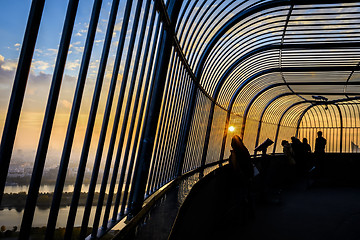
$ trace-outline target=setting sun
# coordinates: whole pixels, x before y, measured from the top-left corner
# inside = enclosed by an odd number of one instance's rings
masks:
[[[231,126],[228,128],[230,132],[234,132],[235,128],[232,126]]]

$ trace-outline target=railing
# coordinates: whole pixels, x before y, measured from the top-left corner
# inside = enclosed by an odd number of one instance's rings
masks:
[[[216,102],[201,86],[185,56],[178,39],[187,40],[188,30],[185,25],[179,33],[175,27],[183,1],[142,0],[112,1],[111,8],[100,0],[95,0],[88,13],[90,20],[85,30],[79,31],[79,14],[88,3],[79,6],[79,0],[69,0],[53,70],[49,75],[49,90],[38,94],[42,104],[46,102],[46,107],[37,113],[44,117],[35,123],[40,130],[33,135],[24,137],[22,115],[33,114],[24,104],[32,104],[32,99],[26,98],[26,90],[33,73],[32,59],[37,48],[38,35],[44,34],[41,23],[46,22],[44,0],[33,0],[29,14],[2,135],[0,154],[0,202],[3,203],[6,183],[11,183],[9,173],[15,168],[23,146],[15,144],[20,139],[24,142],[37,142],[26,154],[26,165],[31,163],[26,204],[20,207],[24,209],[20,231],[20,238],[29,238],[37,208],[37,203],[41,186],[49,182],[53,183],[45,237],[50,240],[57,232],[57,226],[65,227],[64,239],[70,239],[76,233],[78,238],[100,238],[127,216],[131,218],[141,210],[146,199],[166,184],[189,172],[203,170],[207,166],[217,164],[229,155],[229,141],[234,134],[244,134],[244,141],[250,150],[267,138],[277,139],[277,143],[296,134],[297,126],[286,124],[287,117],[281,122],[274,122],[270,119],[254,120],[248,117],[245,130],[241,125],[244,121],[242,116],[231,114]],[[73,184],[66,221],[59,220],[59,211],[63,206],[64,188]],[[77,71],[73,72],[69,59],[75,43],[80,46],[82,56]],[[65,98],[72,99],[72,103],[65,102],[69,107],[64,113],[60,103]],[[84,32],[88,34],[78,43],[73,39]],[[71,79],[77,79],[76,85],[68,86],[69,73]],[[227,128],[230,124],[236,126],[234,133],[228,133]],[[281,146],[273,144],[274,152],[281,152]],[[306,126],[301,125],[300,137],[304,135]],[[75,94],[62,95],[74,88]],[[47,174],[50,170],[56,172],[56,177]],[[69,120],[60,120],[61,113]]]

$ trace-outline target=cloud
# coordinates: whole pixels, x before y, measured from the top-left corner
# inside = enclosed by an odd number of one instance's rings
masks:
[[[12,86],[12,82],[14,78],[16,69],[17,63],[14,61],[5,60],[5,57],[1,55],[0,56],[0,88],[4,88],[9,89],[10,86]]]
[[[80,36],[78,37],[84,36],[82,35],[88,31],[86,29],[82,29],[78,31],[75,35],[76,36]]]
[[[73,50],[72,49],[76,51],[77,52],[83,52],[84,48],[83,46],[77,46],[79,45],[83,42],[80,41],[76,41],[78,42],[75,42],[71,44],[70,45],[69,50]]]
[[[1,55],[0,56],[0,68],[1,70],[10,71],[14,71],[16,69],[17,65],[17,61],[11,60],[6,60],[5,62],[5,57]]]
[[[20,43],[16,43],[15,45],[14,43],[14,47],[19,47],[20,45]]]
[[[33,61],[32,64],[33,69],[36,70],[44,71],[51,67],[49,63],[47,62],[42,61],[40,60],[36,60],[38,61]]]
[[[122,27],[122,22],[119,22],[115,24],[114,31],[121,31]]]
[[[58,53],[58,49],[54,49],[50,48],[46,50],[53,54],[57,54]]]
[[[78,60],[71,62],[72,61],[68,61],[66,65],[66,69],[69,70],[77,70],[75,69],[79,68],[80,65],[79,60]]]
[[[67,100],[63,99],[64,100],[60,100],[60,103],[61,107],[65,108],[66,109],[70,110],[72,106],[72,103]]]

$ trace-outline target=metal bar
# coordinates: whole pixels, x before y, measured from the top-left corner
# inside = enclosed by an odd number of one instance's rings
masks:
[[[178,71],[177,76],[176,74],[175,79],[178,79],[176,88],[177,90],[175,94],[176,97],[174,107],[175,111],[173,114],[173,122],[177,124],[172,124],[171,128],[171,132],[169,136],[171,136],[170,144],[170,148],[174,150],[167,154],[166,158],[171,160],[171,164],[168,165],[166,170],[168,178],[167,177],[166,183],[171,180],[177,177],[175,170],[177,168],[178,160],[176,156],[177,150],[177,139],[181,133],[179,130],[182,112],[184,105],[186,96],[186,86],[184,83],[184,74],[187,69],[182,66]]]
[[[226,23],[215,33],[205,49],[202,54],[199,61],[195,74],[198,79],[200,79],[202,74],[204,65],[207,58],[211,52],[213,48],[222,36],[231,28],[236,24],[247,17],[264,10],[277,7],[289,5],[293,4],[293,0],[276,0],[272,1],[263,3],[242,11],[237,14],[233,17]],[[297,0],[294,4],[301,5],[306,5],[323,4],[324,2],[321,0],[310,1],[306,0]],[[344,1],[334,0],[332,1],[327,1],[326,3],[344,3]],[[345,1],[345,2],[349,3],[354,2],[358,1]]]
[[[174,72],[178,69],[179,63],[178,59],[176,59],[176,52],[173,52],[170,62],[169,66],[171,66],[171,74],[165,83],[164,92],[163,103],[159,119],[159,129],[155,143],[153,158],[153,162],[155,162],[154,174],[154,178],[153,178],[151,183],[152,187],[152,191],[158,189],[159,183],[159,179],[163,173],[164,162],[168,159],[164,159],[161,155],[162,151],[165,147],[166,143],[166,133],[169,122],[169,118],[170,105],[172,98],[173,81],[171,81],[171,77]],[[175,68],[174,66],[174,62],[178,62],[178,64],[175,63]]]
[[[185,102],[188,103],[190,99],[189,98],[189,94],[192,90],[192,87],[193,81],[190,80],[190,76],[184,74],[184,81],[188,82],[184,95],[186,99],[184,102],[184,108],[180,122],[179,130],[180,128],[180,133],[177,140],[177,145],[176,150],[177,148],[176,157],[177,161],[176,165],[175,174],[176,177],[181,176],[183,170],[184,158],[181,158],[182,150],[181,144],[184,142],[184,138],[186,134],[182,129],[184,128],[185,121],[186,117],[186,114],[184,114],[188,109],[187,104],[185,107]]]
[[[113,34],[114,27],[119,4],[120,0],[114,0],[112,4],[109,20],[102,52],[96,83],[93,95],[92,103],[88,119],[88,123],[87,126],[83,145],[80,159],[80,163],[86,161],[89,151],[95,120],[97,111],[105,72],[107,62],[112,38]],[[68,229],[73,228],[75,218],[76,214],[76,209],[70,208],[69,216],[72,216],[70,220],[68,219],[67,226],[68,224]],[[80,174],[82,180],[85,172],[78,172],[78,178]],[[71,237],[71,233],[68,231],[66,237]],[[75,183],[75,187],[77,190],[77,186]],[[76,190],[75,193],[80,191]]]
[[[96,211],[93,225],[93,229],[91,234],[91,238],[96,238],[102,208],[110,167],[115,145],[116,138],[120,121],[120,116],[121,112],[127,83],[129,74],[130,66],[131,61],[135,42],[135,37],[137,32],[138,24],[140,16],[140,11],[142,4],[142,0],[139,0],[136,7],[134,21],[132,28],[131,35],[129,42],[124,70],[119,93],[112,131],[109,144],[107,156],[106,160],[101,188],[98,201],[98,205]],[[81,232],[80,234],[81,236],[86,233],[94,195],[97,180],[100,167],[101,159],[101,154],[95,160],[91,179],[82,223]],[[124,135],[119,138],[118,146],[121,148]],[[120,157],[117,156],[115,161],[120,161]]]
[[[179,123],[177,127],[178,134],[178,138],[173,140],[176,142],[176,150],[174,153],[174,158],[176,162],[174,165],[173,172],[174,177],[175,177],[179,176],[177,175],[179,167],[179,153],[180,145],[179,145],[183,136],[183,132],[181,130],[182,123],[184,118],[184,113],[186,112],[188,99],[189,94],[188,94],[190,87],[189,87],[192,82],[189,76],[188,76],[186,68],[184,68],[181,74],[180,81],[184,84],[183,86],[183,90],[181,93],[181,99],[180,99],[182,111],[178,113],[178,121]],[[180,141],[177,140],[180,139]]]
[[[171,44],[176,21],[182,4],[182,0],[176,1],[172,0],[169,6],[169,10],[171,18],[171,24],[169,30],[164,32],[161,45],[160,60],[159,66],[156,70],[156,80],[149,108],[149,114],[146,124],[144,136],[144,139],[141,145],[140,154],[138,158],[139,164],[138,171],[135,175],[136,183],[134,187],[133,203],[131,211],[134,215],[142,208],[142,204],[144,200],[144,196],[148,174],[149,167],[153,149],[154,140],[156,133],[156,128],[153,127],[157,125],[159,117],[160,106],[163,96],[164,84],[159,81],[163,81],[167,74],[167,69],[171,52],[172,45]]]
[[[160,35],[159,43],[157,51],[157,56],[154,67],[153,68],[153,73],[151,77],[152,81],[151,90],[152,93],[153,87],[153,85],[155,77],[156,71],[155,71],[157,68],[159,59],[158,57],[160,53],[160,39],[162,39],[163,31],[162,31]],[[150,169],[149,176],[149,181],[147,193],[148,195],[149,190],[151,191],[152,186],[153,182],[152,181],[155,167],[157,163],[156,161],[152,161],[152,165]],[[151,99],[151,94],[149,91],[148,103],[146,105],[149,106],[149,103]],[[143,139],[143,134],[142,132],[141,138],[139,142],[140,145]],[[147,108],[145,114],[146,117],[148,114],[148,109],[150,108]],[[145,100],[144,98],[143,101],[142,106],[145,106]],[[148,77],[150,77],[150,71],[148,74]],[[144,121],[146,121],[146,119],[144,116]],[[155,53],[154,51],[153,53]],[[145,124],[144,125],[145,127]],[[139,130],[140,132],[140,129]]]
[[[138,86],[135,98],[133,113],[137,113],[138,104],[142,88],[142,83],[144,79],[146,64],[148,57],[150,42],[154,28],[150,26],[148,33],[144,52],[141,69],[139,79]],[[106,207],[104,214],[102,227],[103,229],[107,228],[109,215],[111,208],[114,191],[117,177],[117,174],[119,166],[118,162],[115,162],[113,168],[113,173],[110,186],[109,191]],[[132,137],[133,129],[135,124],[136,114],[132,115],[131,123],[129,129],[129,133]],[[131,141],[131,137],[129,137],[127,143],[125,151],[124,158],[128,158],[128,156],[130,149]],[[156,15],[155,8],[153,7],[149,25],[153,27]],[[133,167],[134,160],[132,157],[130,161],[129,171],[131,171]],[[140,110],[139,116],[139,120],[141,119],[142,113]],[[136,145],[134,143],[133,151],[134,153],[136,149]],[[127,193],[127,188],[125,188],[124,194],[128,194]],[[129,174],[128,179],[126,183],[128,185],[129,178],[131,174]],[[116,222],[111,219],[110,224]],[[123,199],[126,199],[125,195],[124,195]],[[135,135],[135,139],[137,139],[136,134]],[[155,27],[158,28],[159,24]],[[155,41],[155,37],[154,35],[154,43]],[[149,64],[149,70],[151,65]],[[144,88],[145,91],[148,88]],[[124,205],[124,200],[123,203]]]
[[[37,151],[30,183],[20,230],[19,239],[29,239],[31,228],[34,216],[36,205],[38,195],[47,152],[54,118],[59,94],[64,70],[69,47],[76,14],[78,4],[77,0],[69,2],[69,3],[59,48],[50,90],[45,114]],[[37,3],[41,5],[41,11],[42,13],[43,3]],[[34,32],[38,30],[38,26],[34,28]],[[40,12],[37,13],[41,16]],[[32,14],[36,14],[33,11]],[[41,18],[36,21],[40,21]]]
[[[53,105],[48,105],[49,112],[46,118],[45,118],[48,123],[48,129],[43,132],[44,136],[42,140],[47,142],[46,147],[43,143],[38,145],[46,149],[42,149],[45,153],[42,160],[37,160],[45,162],[46,154],[47,150],[53,123],[57,103],[59,96],[60,88],[64,71],[66,59],[70,45],[71,36],[73,31],[76,14],[79,3],[79,0],[69,1],[65,20],[63,30],[62,37],[60,43],[59,52],[54,72],[54,76],[52,81],[51,92],[49,96],[48,103]],[[53,238],[54,233],[59,209],[62,192],[62,187],[59,188],[59,175],[55,187],[54,194],[50,211],[47,225],[46,230],[46,238],[49,239]],[[66,174],[67,166],[65,170],[64,166],[60,164],[59,170],[64,169]],[[63,176],[63,180],[65,181],[65,176]],[[49,131],[46,135],[45,131]]]
[[[255,79],[259,77],[270,73],[279,72],[303,72],[322,71],[320,72],[327,71],[350,71],[357,70],[360,68],[357,66],[335,66],[331,68],[325,67],[292,67],[276,68],[272,68],[261,71],[249,77],[239,85],[239,86],[233,95],[231,99],[228,107],[228,111],[231,111],[233,105],[235,100],[242,89],[250,82]],[[322,85],[336,85],[340,83],[338,82],[326,82],[328,83]],[[305,85],[313,85],[311,84],[313,83],[310,82],[306,83],[302,83]]]
[[[24,96],[29,73],[39,29],[43,11],[45,0],[33,0],[31,6],[28,19],[21,50],[11,95],[1,141],[0,150],[0,204],[1,204],[5,186],[6,180],[11,158],[18,124],[22,106]]]
[[[161,145],[161,151],[157,158],[161,158],[163,161],[161,162],[160,171],[155,185],[157,189],[164,185],[166,180],[168,176],[168,169],[172,164],[172,159],[169,158],[167,152],[170,152],[169,149],[173,149],[171,145],[171,140],[174,136],[173,132],[173,127],[176,123],[174,119],[174,109],[177,109],[176,101],[179,95],[176,91],[180,88],[178,88],[179,81],[176,80],[179,72],[181,68],[181,61],[177,58],[177,64],[172,66],[173,71],[169,77],[173,83],[174,84],[170,84],[170,89],[171,93],[168,100],[168,107],[169,109],[166,115],[167,120],[163,124],[166,130],[165,135],[164,144]],[[176,52],[173,53],[177,57]]]
[[[223,159],[225,150],[226,143],[228,130],[230,121],[231,111],[227,111],[227,113],[225,125],[224,131],[222,144],[221,149],[219,161],[222,162],[225,160]]]
[[[140,151],[141,147],[141,144],[144,138],[144,132],[142,126],[146,126],[146,123],[148,118],[149,110],[148,106],[151,99],[152,94],[154,87],[154,82],[157,66],[158,68],[160,49],[161,40],[163,37],[163,31],[161,30],[159,35],[160,25],[160,20],[158,19],[153,42],[152,51],[150,58],[151,63],[149,66],[146,78],[143,97],[141,103],[141,107],[139,112],[139,116],[144,116],[142,119],[139,117],[136,131],[134,139],[139,139],[137,142],[137,147]],[[135,163],[135,166],[133,172],[132,187],[130,191],[128,203],[128,209],[132,209],[133,200],[134,192],[135,181],[136,179],[135,175],[138,171],[139,165],[140,165],[138,161],[135,162],[135,157],[139,156],[140,152],[138,152],[135,147],[131,155],[131,161]],[[131,212],[130,211],[128,215],[131,219],[133,216]],[[148,102],[147,100],[146,93],[145,89],[148,89],[147,93],[148,97]]]
[[[211,102],[211,105],[208,117],[208,121],[207,125],[205,138],[203,148],[202,158],[201,163],[201,167],[204,168],[206,162],[208,147],[210,139],[210,137],[212,126],[214,111],[215,107],[215,103],[213,102]],[[201,172],[203,172],[202,170]]]
[[[290,95],[295,93],[290,92],[292,93],[284,93],[277,96],[270,100],[264,108],[260,116],[259,121],[257,135],[254,148],[255,148],[258,146],[259,142],[260,132],[261,130],[262,120],[265,113],[265,112],[270,105],[276,100],[282,97]],[[247,118],[247,114],[250,108],[250,107],[257,97],[261,95],[259,94],[258,94],[252,99],[251,104],[249,103],[247,107],[247,111],[246,109],[245,112],[243,119],[243,123],[242,129],[245,128],[244,119]],[[242,133],[242,137],[244,134],[245,133]],[[256,155],[256,152],[253,153]]]
[[[116,86],[117,78],[121,61],[122,54],[124,46],[126,34],[128,26],[129,18],[131,9],[132,1],[128,1],[125,9],[119,41],[115,60],[114,67],[106,103],[105,111],[99,139],[98,146],[96,154],[95,159],[101,158],[106,135],[109,119],[113,101],[114,94]],[[71,204],[65,233],[65,238],[70,239],[71,237],[78,205],[80,194],[82,184],[86,166],[88,152],[84,152],[85,150],[83,149],[79,164],[78,171]],[[86,233],[81,236],[85,237]]]
[[[124,118],[122,122],[122,126],[118,143],[118,147],[115,162],[119,165],[127,126],[135,83],[140,57],[145,31],[145,27],[149,13],[150,1],[147,0],[144,10],[143,21],[138,42],[138,46],[135,58],[130,85],[128,90],[127,101],[124,114]],[[92,237],[97,238],[98,230],[105,194],[112,158],[117,132],[117,124],[113,124],[116,128],[113,128],[113,134],[110,141],[108,155],[106,160],[100,192],[93,224]],[[141,12],[140,12],[143,0],[139,0],[137,3],[130,41],[128,49],[128,54],[125,66],[122,82],[122,87],[124,91],[119,90],[121,93],[125,91],[126,83],[128,81],[130,65],[132,58],[136,35]],[[123,180],[128,159],[124,157],[123,162],[122,171],[120,177],[119,186],[123,184]],[[114,122],[119,122],[120,118],[121,108],[117,108],[120,110],[114,115],[116,115]],[[120,94],[119,98],[118,107],[123,105],[124,94]],[[121,196],[121,191],[116,193]],[[113,172],[113,174],[117,174],[117,172]]]
[[[169,79],[168,88],[168,96],[165,101],[166,105],[164,111],[165,114],[163,120],[159,122],[162,126],[162,130],[161,137],[162,141],[158,147],[158,151],[156,155],[154,154],[158,160],[159,164],[155,181],[155,190],[159,189],[163,184],[167,176],[166,173],[167,166],[171,165],[171,159],[168,159],[166,155],[166,150],[171,149],[169,145],[170,143],[169,139],[171,135],[170,133],[171,129],[171,124],[174,124],[172,108],[174,105],[175,97],[174,99],[176,86],[175,75],[179,70],[180,66],[180,62],[175,51],[174,50],[173,55],[176,59],[176,63],[170,63],[169,65],[172,70],[168,75],[167,79]]]
[[[337,108],[339,112],[340,122],[340,153],[342,153],[343,137],[343,120],[342,113],[339,106],[336,103],[335,105]]]
[[[275,137],[273,150],[273,154],[275,154],[277,142],[279,134],[279,133],[281,122],[287,112],[292,108],[297,105],[305,103],[305,101],[301,101],[303,102],[297,102],[288,107],[283,113],[280,118],[278,123]]]
[[[153,156],[151,161],[152,165],[150,169],[148,181],[148,189],[146,194],[150,193],[148,191],[153,192],[156,188],[156,180],[159,174],[159,165],[161,165],[161,163],[162,159],[158,157],[159,150],[159,146],[163,140],[162,138],[164,130],[164,119],[165,119],[168,101],[168,96],[170,89],[169,85],[170,83],[171,82],[167,81],[163,84],[165,84],[164,89],[164,94],[163,98],[162,107],[160,110],[159,121],[162,124],[158,124],[158,132],[154,141],[154,150]],[[170,58],[170,62],[169,66],[173,67],[173,63],[176,57],[175,58],[175,53],[174,51]],[[172,67],[173,71],[175,70]]]

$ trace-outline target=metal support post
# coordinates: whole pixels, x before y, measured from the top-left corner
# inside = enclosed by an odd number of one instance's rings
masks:
[[[161,104],[163,97],[165,83],[165,79],[167,75],[168,66],[170,59],[173,38],[176,21],[182,5],[183,0],[172,0],[169,4],[168,10],[171,20],[170,26],[165,30],[163,35],[160,54],[159,57],[159,64],[156,73],[154,87],[151,98],[148,118],[146,122],[144,138],[142,142],[141,141],[139,156],[137,160],[138,162],[134,177],[135,181],[133,188],[133,196],[130,210],[132,215],[136,215],[141,210],[144,199],[146,185],[153,149],[154,142],[156,134],[156,127],[158,123]]]
[[[42,16],[45,0],[34,0],[32,3],[27,24],[20,55],[13,86],[2,137],[0,148],[0,204],[1,204],[3,193],[4,192],[7,175],[13,149],[16,133],[23,101],[24,96],[29,73],[33,54],[34,52],[40,24]]]

